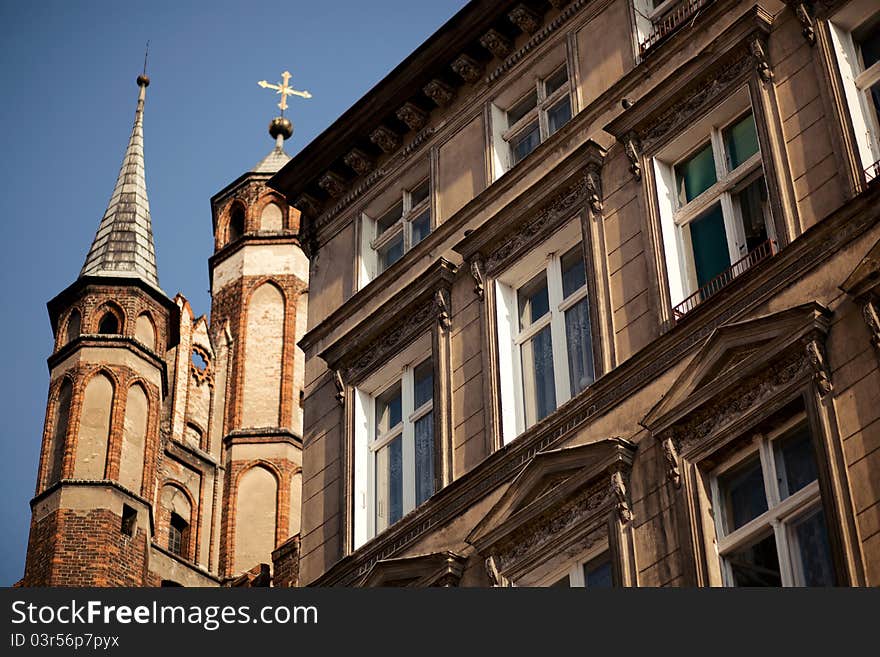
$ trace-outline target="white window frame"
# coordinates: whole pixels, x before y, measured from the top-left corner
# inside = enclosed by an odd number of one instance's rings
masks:
[[[568,577],[570,588],[587,588],[584,576],[584,566],[589,563],[604,556],[612,567],[612,582],[615,574],[615,565],[613,556],[606,541],[600,545],[595,546],[581,554],[573,560],[568,559],[564,561],[557,559],[544,564],[540,570],[546,574],[539,574],[535,577],[529,575],[516,585],[530,587],[550,587],[564,577]]]
[[[431,334],[427,333],[417,340],[384,367],[355,388],[354,401],[354,483],[353,536],[355,550],[391,525],[380,526],[377,522],[377,507],[376,456],[379,450],[402,434],[403,517],[415,508],[416,483],[415,478],[415,423],[434,410],[434,392],[431,399],[416,409],[412,408],[414,400],[414,369],[432,357],[431,344]],[[375,416],[375,399],[398,383],[401,387],[402,420],[400,424],[381,435],[376,435]],[[435,426],[433,452],[436,464],[437,436]]]
[[[561,258],[574,247],[582,244],[579,221],[575,218],[557,232],[553,239],[538,247],[527,257],[512,267],[495,281],[496,287],[500,385],[501,391],[502,431],[505,445],[528,428],[525,409],[523,370],[521,353],[523,344],[546,326],[550,326],[553,351],[554,385],[557,408],[571,399],[568,356],[565,332],[565,311],[589,296],[589,268],[587,268],[585,284],[563,300]],[[545,316],[524,330],[519,330],[517,290],[542,272],[546,271],[550,311]],[[595,355],[591,339],[589,347],[595,370]],[[597,327],[591,325],[591,334]]]
[[[791,530],[796,522],[824,509],[818,479],[781,501],[779,492],[774,443],[790,430],[801,424],[807,424],[811,435],[813,430],[809,424],[805,413],[799,413],[771,431],[764,434],[756,434],[750,446],[715,468],[710,475],[711,496],[715,522],[717,551],[719,556],[723,585],[735,586],[733,571],[725,556],[737,549],[752,544],[761,537],[772,533],[776,542],[782,585],[786,587],[805,585],[801,578],[801,570],[796,562],[799,554],[796,548],[796,538]],[[728,533],[725,526],[724,509],[719,482],[720,477],[753,457],[756,453],[759,455],[768,510],[744,525]],[[818,467],[818,456],[814,453],[814,457]]]
[[[728,170],[727,154],[723,136],[725,130],[749,113],[757,122],[747,87],[743,87],[709,115],[699,121],[671,144],[663,148],[653,159],[661,225],[666,261],[671,303],[673,308],[699,289],[689,227],[690,223],[715,204],[720,202],[727,240],[728,254],[731,265],[747,255],[747,245],[742,213],[733,197],[761,176],[766,180],[760,146],[757,152],[733,171]],[[684,205],[679,204],[675,167],[697,153],[706,145],[707,141],[711,144],[717,182]],[[764,218],[768,239],[778,241],[768,203]],[[682,142],[692,144],[682,152],[679,146]],[[669,152],[676,153],[673,157],[667,156]]]
[[[502,139],[508,144],[508,154],[510,166],[514,166],[519,163],[514,161],[514,152],[513,141],[522,134],[537,121],[539,129],[539,143],[542,143],[551,136],[549,125],[548,112],[561,104],[564,98],[568,98],[570,115],[569,122],[574,115],[574,108],[572,96],[571,71],[566,61],[552,70],[548,75],[536,78],[534,86],[520,96],[504,111],[505,123],[508,127],[502,134]],[[514,124],[510,125],[507,119],[507,112],[533,93],[537,96],[536,105]],[[546,81],[563,69],[567,70],[565,83],[548,95],[546,91]]]
[[[874,178],[874,172],[869,170],[873,164],[880,160],[880,121],[870,96],[870,87],[880,80],[880,61],[865,70],[860,53],[852,34],[878,14],[875,0],[857,0],[846,6],[829,21],[830,31],[858,150],[859,159],[869,181]]]
[[[401,260],[413,246],[412,222],[427,211],[429,222],[429,236],[435,229],[432,202],[433,187],[429,176],[421,178],[414,184],[408,186],[391,198],[391,202],[381,204],[382,210],[377,212],[362,212],[362,231],[362,266],[361,273],[363,280],[361,287],[382,273],[380,251],[402,235],[403,244]],[[380,235],[378,235],[378,220],[398,204],[402,205],[401,217]],[[417,204],[413,205],[413,191],[427,184],[427,196]]]

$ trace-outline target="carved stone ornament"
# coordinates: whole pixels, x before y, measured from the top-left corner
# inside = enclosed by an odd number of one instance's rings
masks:
[[[347,185],[344,179],[339,175],[331,171],[326,171],[318,181],[318,186],[324,190],[331,196],[337,198],[343,196],[347,189]]]
[[[549,2],[553,7],[557,9],[561,9],[563,7],[567,4],[569,0],[549,0]]]
[[[309,217],[317,217],[321,211],[321,205],[319,201],[312,196],[306,193],[302,193],[293,203],[293,206]]]
[[[817,338],[813,338],[806,341],[805,346],[807,357],[813,372],[813,379],[820,393],[820,396],[824,396],[832,391],[832,384],[830,378],[830,372],[822,343]]]
[[[197,345],[193,345],[192,349],[193,353],[198,355],[204,363],[204,367],[199,368],[191,358],[190,367],[190,372],[195,381],[197,386],[207,383],[209,387],[214,388],[214,371],[211,359],[206,351]]]
[[[533,34],[538,31],[541,25],[540,16],[531,10],[523,4],[519,4],[508,13],[508,18],[521,30],[529,34]]]
[[[587,165],[586,176],[586,185],[589,205],[593,213],[601,216],[603,209],[601,178],[601,165],[592,162]]]
[[[337,369],[333,373],[333,381],[335,386],[337,390],[335,397],[337,401],[340,405],[344,405],[346,393],[345,392],[345,387],[340,373]]]
[[[676,488],[680,488],[681,482],[681,478],[679,462],[679,457],[672,437],[667,437],[662,442],[662,448],[664,457],[666,464],[666,474],[667,478]]]
[[[620,471],[614,471],[611,476],[611,491],[616,501],[616,510],[621,523],[625,524],[629,522],[634,518],[628,500],[627,491],[623,475]]]
[[[513,45],[510,39],[494,29],[490,29],[479,39],[479,43],[496,57],[502,60],[513,52]]]
[[[764,44],[760,39],[754,38],[749,44],[749,49],[755,61],[755,69],[760,77],[765,82],[770,82],[773,78],[773,73],[769,63]]]
[[[862,307],[863,316],[871,334],[871,344],[878,350],[880,350],[880,310],[876,301],[872,300],[868,300]]]
[[[427,123],[429,114],[411,102],[407,102],[396,111],[396,116],[412,130],[417,131],[422,129]]]
[[[447,291],[443,289],[440,289],[435,292],[435,302],[437,309],[437,315],[439,324],[441,328],[447,331],[451,329],[450,305]]]
[[[449,104],[455,96],[455,90],[451,86],[437,79],[432,79],[423,89],[424,94],[439,106],[444,106]]]
[[[482,261],[478,258],[476,258],[470,262],[470,269],[471,275],[474,280],[474,293],[476,294],[480,301],[482,301],[484,297],[485,276]]]
[[[794,7],[795,14],[802,27],[802,34],[810,46],[814,46],[816,42],[815,28],[813,19],[809,12],[805,2],[799,2]]]
[[[452,70],[462,78],[465,82],[473,84],[479,80],[482,72],[482,66],[478,61],[466,54],[462,54],[452,62],[451,66]]]
[[[625,153],[630,163],[629,170],[637,181],[641,180],[642,172],[640,162],[639,140],[634,132],[630,132],[624,137],[623,142]]]
[[[364,176],[370,173],[374,168],[375,164],[370,156],[359,149],[354,148],[343,157],[343,161],[360,176]]]
[[[399,148],[401,141],[399,135],[390,129],[384,126],[380,126],[373,131],[370,135],[370,141],[375,144],[386,153],[391,153]]]
[[[494,556],[490,556],[485,561],[486,572],[491,586],[494,588],[504,587],[505,588],[510,586],[510,581],[499,572]]]

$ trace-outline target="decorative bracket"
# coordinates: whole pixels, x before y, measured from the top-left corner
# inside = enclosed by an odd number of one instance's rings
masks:
[[[818,339],[814,337],[809,339],[805,343],[806,354],[813,372],[813,379],[820,393],[823,397],[830,392],[833,388],[830,377],[830,371],[824,351],[824,347]]]
[[[470,262],[470,269],[471,275],[474,280],[474,293],[476,294],[480,301],[482,301],[484,297],[485,275],[483,262],[480,258],[476,258]]]
[[[533,34],[539,30],[541,25],[539,15],[534,12],[524,5],[520,3],[508,13],[509,20],[517,26],[522,31],[529,34]]]
[[[509,580],[501,574],[498,568],[494,557],[490,556],[485,561],[486,570],[490,583],[493,588],[502,587],[506,588],[510,586]]]
[[[611,491],[616,501],[616,510],[619,518],[622,524],[626,524],[634,518],[627,497],[627,491],[622,472],[618,471],[612,472],[611,479]]]
[[[877,304],[874,300],[870,299],[865,302],[862,308],[862,312],[871,334],[871,344],[880,352],[880,311]]]
[[[479,39],[479,43],[497,58],[502,59],[510,55],[513,50],[513,45],[510,39],[505,36],[494,29],[490,29]]]
[[[344,405],[346,396],[344,382],[343,382],[341,374],[339,370],[333,370],[333,381],[335,386],[337,390],[335,397],[337,401],[340,405]]]
[[[623,139],[623,143],[626,155],[630,163],[630,171],[637,181],[641,180],[642,172],[640,162],[640,145],[638,137],[634,132],[629,132]]]
[[[452,62],[451,66],[452,70],[462,78],[466,82],[471,84],[476,83],[479,79],[482,71],[482,67],[478,61],[466,54],[462,54]]]
[[[375,165],[371,157],[359,149],[355,148],[346,154],[343,158],[344,163],[356,172],[359,176],[364,176],[368,174],[373,170]]]
[[[749,43],[749,49],[755,61],[755,68],[761,79],[765,82],[770,82],[773,78],[773,72],[770,66],[769,61],[764,44],[759,38],[754,38]]]
[[[330,196],[338,198],[344,195],[347,189],[347,185],[344,179],[339,175],[331,171],[327,171],[318,181],[318,186],[325,190]]]
[[[813,19],[805,2],[798,2],[794,7],[795,14],[802,26],[802,34],[810,46],[814,46],[816,42],[815,28]]]
[[[427,124],[428,118],[428,113],[411,102],[407,102],[396,111],[396,116],[408,126],[412,130],[418,131]]]
[[[586,184],[589,204],[592,211],[596,216],[601,216],[603,211],[602,189],[601,178],[601,165],[591,161],[587,166],[586,171]]]
[[[386,153],[390,153],[396,150],[400,145],[400,137],[392,130],[384,126],[379,126],[369,136],[371,142],[377,145]]]
[[[446,106],[451,102],[455,94],[454,88],[438,79],[432,79],[423,89],[424,94],[439,106]]]
[[[679,456],[672,437],[665,438],[662,442],[662,446],[664,458],[666,462],[666,476],[676,488],[680,488],[681,483],[680,466]]]
[[[439,314],[437,315],[439,324],[442,329],[447,331],[451,329],[452,324],[450,316],[450,309],[448,293],[445,289],[438,289],[435,293],[435,303]]]

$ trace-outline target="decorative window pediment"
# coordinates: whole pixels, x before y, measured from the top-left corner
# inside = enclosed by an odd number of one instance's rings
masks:
[[[376,563],[360,580],[356,585],[362,587],[408,587],[415,588],[438,587],[457,587],[467,558],[452,552],[445,551],[424,555],[383,560]]]
[[[829,329],[831,311],[816,303],[809,303],[769,315],[720,327],[713,332],[663,398],[643,419],[642,424],[664,443],[664,453],[668,462],[668,476],[677,483],[678,455],[690,458],[704,455],[724,436],[732,435],[757,412],[765,413],[791,399],[793,391],[802,387],[812,378],[822,395],[830,390],[830,374],[824,354],[824,338]]]
[[[631,514],[626,488],[626,483],[636,447],[631,442],[617,438],[609,438],[593,443],[539,453],[517,476],[500,499],[466,538],[486,558],[490,578],[515,582],[552,559],[562,556],[576,558],[598,543],[606,543],[609,538],[609,518],[616,517],[623,523],[630,522]]]

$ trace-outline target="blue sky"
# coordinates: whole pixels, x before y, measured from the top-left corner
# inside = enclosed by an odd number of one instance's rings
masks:
[[[207,261],[213,247],[209,198],[265,156],[273,146],[266,127],[277,111],[277,97],[255,84],[260,78],[275,82],[287,68],[296,88],[310,90],[312,100],[290,99],[295,134],[285,147],[293,155],[325,128],[467,2],[458,0],[351,2],[190,1],[184,2],[34,2],[0,1],[0,153],[2,238],[0,268],[0,346],[4,365],[0,387],[0,523],[0,585],[9,586],[22,576],[48,385],[47,359],[53,340],[45,303],[76,279],[113,187],[132,124],[145,43],[150,40],[145,128],[146,172],[161,286],[171,296],[181,290],[198,314],[209,312]]]

